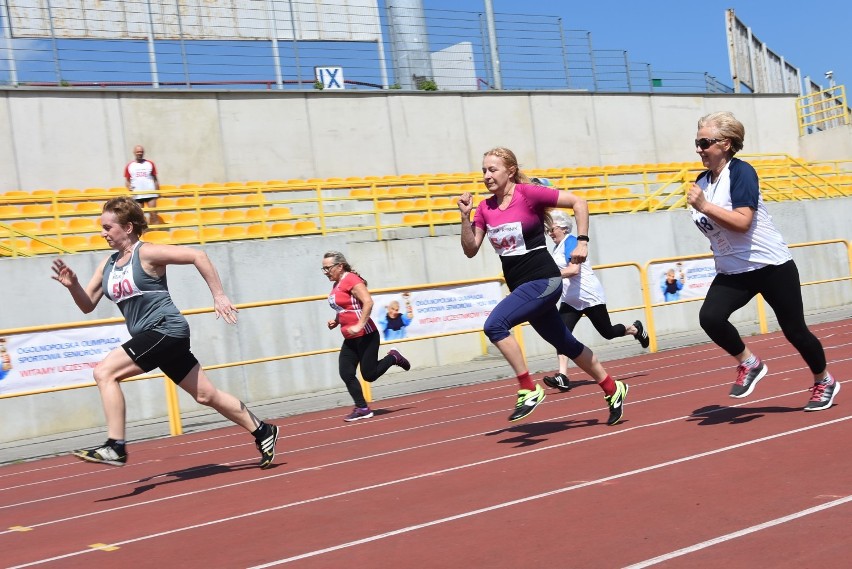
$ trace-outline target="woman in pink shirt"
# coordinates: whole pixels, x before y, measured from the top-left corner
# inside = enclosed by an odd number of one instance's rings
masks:
[[[360,365],[362,375],[365,381],[372,382],[378,379],[394,364],[408,371],[411,364],[396,350],[390,350],[384,358],[378,359],[380,336],[376,325],[370,317],[374,303],[367,287],[367,283],[358,273],[354,271],[342,253],[335,251],[324,253],[321,270],[333,284],[328,299],[331,306],[336,312],[335,318],[327,322],[328,329],[333,329],[339,326],[344,339],[339,356],[339,372],[355,404],[353,411],[343,419],[349,422],[374,416],[366,401],[359,381],[356,375],[356,369]]]
[[[473,222],[469,217],[473,206],[472,195],[466,191],[458,200],[461,217],[461,242],[464,253],[470,258],[476,255],[486,237],[500,257],[504,275],[510,294],[495,307],[485,322],[484,332],[504,356],[516,374],[520,387],[515,408],[508,420],[516,421],[529,415],[545,397],[544,389],[531,379],[523,353],[511,333],[511,328],[527,321],[542,338],[571,359],[597,382],[604,392],[609,409],[608,425],[614,425],[621,420],[628,384],[611,378],[589,348],[578,341],[563,323],[557,308],[562,291],[562,279],[560,271],[547,248],[543,227],[549,219],[548,210],[555,207],[572,208],[576,219],[578,244],[571,254],[571,263],[581,263],[587,258],[589,217],[587,202],[571,193],[533,184],[520,170],[514,152],[505,148],[494,148],[484,154],[482,168],[484,184],[492,195],[477,206]]]

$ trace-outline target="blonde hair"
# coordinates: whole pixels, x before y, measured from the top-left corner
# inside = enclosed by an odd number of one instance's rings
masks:
[[[530,178],[521,171],[516,156],[510,149],[503,147],[496,147],[487,151],[483,154],[483,158],[489,156],[495,156],[501,159],[506,167],[515,169],[515,173],[510,180],[515,183],[530,183]]]
[[[698,129],[706,127],[714,128],[718,137],[729,139],[731,142],[731,155],[734,155],[744,148],[745,129],[743,124],[735,118],[731,112],[727,111],[720,111],[705,115],[698,120]]]

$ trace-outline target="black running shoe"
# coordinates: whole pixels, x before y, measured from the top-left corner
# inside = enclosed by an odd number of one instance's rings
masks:
[[[737,398],[744,398],[751,394],[761,379],[765,376],[768,371],[768,367],[759,359],[757,365],[752,367],[747,367],[741,364],[736,367],[738,373],[736,382],[732,386],[730,392],[730,397]]]
[[[262,439],[256,439],[256,446],[261,455],[261,459],[258,466],[262,469],[265,469],[271,466],[275,455],[275,447],[280,430],[278,426],[267,423],[270,428],[267,432],[267,436]]]
[[[648,334],[643,325],[641,321],[637,320],[633,324],[637,329],[638,331],[635,337],[642,347],[646,349],[649,347],[650,341]]]
[[[605,396],[605,399],[608,405],[609,411],[609,416],[607,424],[611,426],[616,424],[622,419],[624,404],[629,388],[628,384],[618,380],[615,380],[616,390],[612,396]]]
[[[512,414],[509,417],[509,421],[517,421],[531,414],[534,410],[545,398],[545,393],[541,386],[537,384],[534,390],[527,390],[523,389],[518,391],[516,407]]]
[[[557,373],[553,376],[544,376],[543,381],[547,386],[553,388],[558,389],[563,392],[569,391],[572,387],[567,376],[561,373]]]
[[[72,454],[79,459],[91,462],[115,466],[125,466],[128,454],[124,445],[118,446],[105,444],[101,446],[88,449],[81,449],[73,451]]]

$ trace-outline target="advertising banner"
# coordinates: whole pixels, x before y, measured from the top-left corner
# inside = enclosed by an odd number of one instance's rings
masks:
[[[105,357],[109,351],[127,341],[130,337],[124,324],[117,325],[13,335],[0,338],[0,394],[11,394],[93,382],[92,368]]]
[[[649,266],[648,275],[652,301],[656,303],[695,298],[704,298],[711,283],[716,274],[714,261],[711,257],[707,259],[691,260],[673,263],[657,264]]]
[[[501,283],[496,282],[457,287],[386,294],[372,294],[375,305],[373,316],[384,341],[457,331],[481,328],[493,308],[503,297]]]

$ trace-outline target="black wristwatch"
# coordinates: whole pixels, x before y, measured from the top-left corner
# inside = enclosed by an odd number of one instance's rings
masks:
[[[589,241],[589,237],[586,235],[578,235],[577,238],[578,241],[584,241],[588,243]]]

